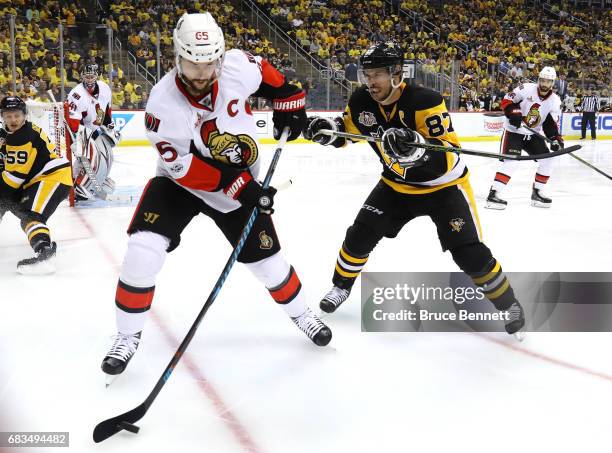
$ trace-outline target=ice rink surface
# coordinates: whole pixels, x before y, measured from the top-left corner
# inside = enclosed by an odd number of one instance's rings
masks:
[[[8,214],[0,226],[0,280],[2,311],[0,318],[0,431],[70,431],[70,448],[43,451],[106,452],[308,453],[321,452],[513,452],[522,451],[609,452],[610,412],[612,405],[612,334],[531,333],[522,344],[503,334],[361,333],[359,286],[339,311],[325,319],[334,332],[331,346],[318,349],[300,332],[242,265],[236,265],[185,355],[140,426],[140,434],[121,433],[96,446],[90,439],[95,424],[139,405],[149,393],[202,306],[232,249],[211,221],[201,215],[185,230],[180,248],[170,254],[157,283],[156,295],[140,348],[125,373],[106,390],[100,364],[115,331],[114,293],[127,238],[125,232],[136,202],[107,207],[72,208],[62,205],[49,223],[58,246],[58,271],[54,276],[26,277],[15,274],[16,261],[32,254],[16,219]],[[482,208],[498,163],[494,159],[467,158],[486,242],[506,271],[612,271],[612,183],[567,155],[558,159],[546,193],[554,199],[551,210],[530,207],[530,195],[536,164],[527,161],[516,173],[504,195],[510,205],[505,212]],[[366,144],[338,150],[309,145],[287,145],[272,184],[292,179],[293,186],[277,194],[274,219],[286,257],[295,267],[314,307],[329,288],[334,265],[344,234],[380,174],[380,164]],[[432,221],[420,217],[405,227],[396,240],[383,240],[368,261],[367,271],[456,271],[449,253],[442,254]],[[122,194],[136,194],[154,172],[156,154],[149,147],[119,149],[112,174]],[[579,155],[612,174],[612,143],[584,141]],[[463,143],[466,147],[496,151],[497,143]],[[263,168],[267,168],[273,146],[262,146]],[[1,449],[2,453],[41,450]]]

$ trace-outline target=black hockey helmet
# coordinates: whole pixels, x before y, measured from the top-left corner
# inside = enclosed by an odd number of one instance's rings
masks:
[[[404,61],[402,48],[395,41],[387,41],[385,42],[381,42],[371,45],[361,56],[359,60],[360,67],[364,69],[390,67],[398,65],[402,66]]]
[[[98,72],[98,64],[86,64],[81,71],[82,82],[89,92],[92,93],[96,86],[97,81],[99,73]]]
[[[98,69],[98,65],[96,64],[87,64],[82,68],[81,72],[81,76],[83,76],[90,75],[88,76],[94,75],[97,77],[99,74]]]
[[[7,96],[0,101],[0,112],[10,111],[17,110],[21,110],[25,114],[27,114],[27,108],[25,103],[20,97],[16,96]]]

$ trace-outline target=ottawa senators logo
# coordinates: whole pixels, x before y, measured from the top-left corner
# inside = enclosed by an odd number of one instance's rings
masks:
[[[260,244],[260,249],[266,250],[270,250],[272,247],[274,243],[272,237],[268,236],[265,231],[261,231],[259,234]]]
[[[258,150],[256,141],[247,134],[241,134],[235,135],[228,133],[222,133],[218,130],[215,119],[203,123],[200,132],[201,137],[204,144],[209,150],[213,159],[227,164],[243,168],[254,164],[258,157]]]
[[[525,124],[529,127],[533,128],[534,127],[539,123],[541,118],[539,110],[540,104],[536,103],[534,103],[530,108],[530,109],[525,118],[524,117]]]

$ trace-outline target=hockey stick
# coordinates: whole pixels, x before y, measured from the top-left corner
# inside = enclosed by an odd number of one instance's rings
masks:
[[[96,426],[93,433],[93,440],[97,443],[101,442],[122,430],[126,430],[136,434],[140,429],[133,424],[141,419],[146,413],[169,378],[194,336],[202,319],[216,298],[236,260],[241,251],[259,213],[258,208],[253,208],[249,218],[242,230],[239,240],[227,262],[206,302],[177,350],[153,389],[144,402],[132,410],[118,416],[105,420]],[[267,188],[273,175],[283,148],[287,140],[289,129],[284,128],[262,186]]]
[[[612,180],[612,176],[609,175],[592,164],[585,160],[580,157],[570,153],[569,155],[580,162],[585,165],[609,179]],[[539,137],[549,143],[551,143],[554,141],[539,133],[535,130],[526,126],[522,126],[524,127],[535,135]]]
[[[452,152],[460,154],[472,155],[482,157],[522,161],[527,160],[537,160],[555,157],[561,155],[570,153],[581,148],[581,145],[576,145],[554,152],[543,155],[535,156],[521,156],[507,155],[463,148],[451,147],[447,147],[440,145],[426,144],[418,144],[418,148],[423,148],[427,150],[439,152]],[[316,133],[334,137],[340,137],[355,140],[363,140],[371,142],[381,143],[383,138],[364,135],[354,134],[344,132],[322,129]]]
[[[91,167],[91,163],[89,159],[81,155],[76,155],[70,150],[71,155],[73,155],[81,165],[89,179],[92,180],[95,195],[101,199],[105,200],[108,194],[104,190],[95,176]],[[69,133],[72,143],[76,144],[76,136],[72,131],[64,115],[62,115],[65,129]],[[57,102],[53,94],[52,90],[47,90],[47,93],[54,103]],[[86,149],[89,141],[89,136],[85,147]]]

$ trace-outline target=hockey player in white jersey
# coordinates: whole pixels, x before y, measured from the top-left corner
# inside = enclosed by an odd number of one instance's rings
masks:
[[[112,96],[110,87],[105,82],[98,80],[98,66],[94,64],[86,64],[81,72],[82,82],[71,90],[65,103],[65,112],[66,122],[71,132],[68,136],[68,143],[72,156],[74,185],[77,199],[103,198],[114,191],[115,183],[109,176],[113,160],[113,149],[120,140],[120,135],[113,125],[111,108]],[[97,181],[91,181],[94,176]]]
[[[260,213],[237,261],[244,263],[298,327],[317,345],[326,346],[331,339],[331,332],[306,304],[305,295],[296,271],[281,255],[279,242],[271,216],[275,189],[262,187],[256,180],[260,163],[255,123],[248,100],[251,95],[264,97],[273,101],[274,136],[278,139],[284,127],[290,128],[289,141],[300,135],[306,120],[304,91],[286,82],[283,75],[263,59],[234,48],[226,52],[223,33],[209,13],[184,15],[178,20],[173,36],[177,66],[162,78],[152,90],[146,107],[145,122],[148,138],[159,154],[157,174],[147,185],[128,229],[129,241],[118,283],[115,302],[118,333],[114,344],[102,363],[102,370],[109,375],[121,374],[137,348],[147,313],[151,306],[156,280],[167,254],[179,245],[181,232],[199,212],[212,218],[231,244],[235,245],[253,207],[259,207]]]
[[[561,100],[557,94],[553,92],[552,88],[556,78],[556,70],[552,67],[544,67],[539,74],[538,82],[521,84],[511,92],[507,94],[502,101],[501,106],[506,116],[501,143],[500,154],[520,155],[523,150],[530,155],[547,154],[549,150],[544,140],[525,128],[526,126],[544,134],[553,141],[550,147],[550,151],[556,151],[564,147],[564,142],[558,128],[558,123],[561,111]],[[509,182],[513,173],[520,164],[519,161],[504,160],[496,174],[485,205],[487,208],[504,210],[508,202],[500,197],[503,190]],[[531,201],[532,205],[538,207],[550,207],[552,200],[541,193],[552,173],[554,158],[539,161],[532,190]]]

